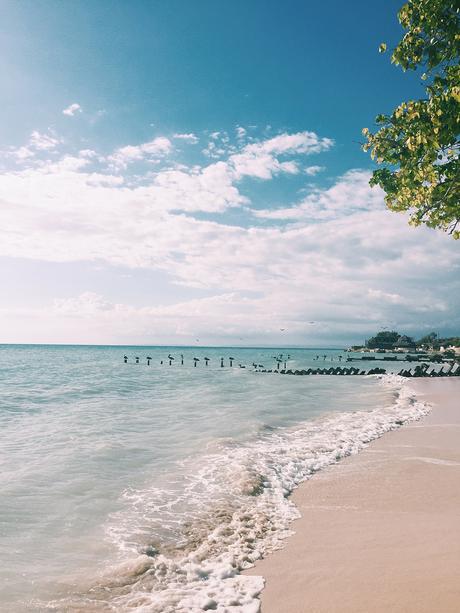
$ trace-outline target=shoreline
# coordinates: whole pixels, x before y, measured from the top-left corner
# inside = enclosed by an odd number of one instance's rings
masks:
[[[460,393],[460,379],[416,379],[407,383],[419,399],[433,405],[432,411],[420,421],[412,422],[372,442],[365,450],[321,471],[294,491],[292,499],[302,516],[291,525],[294,535],[288,538],[283,548],[272,553],[242,574],[266,578],[261,597],[261,613],[378,613],[382,612],[421,613],[453,613],[460,610],[460,531],[458,527],[458,510],[460,506],[460,410],[457,406]]]

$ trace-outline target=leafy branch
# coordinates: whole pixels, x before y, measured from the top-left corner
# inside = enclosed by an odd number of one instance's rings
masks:
[[[392,53],[391,61],[405,70],[414,70],[422,66],[425,71],[421,79],[431,81],[426,85],[426,98],[403,102],[389,115],[381,114],[376,117],[376,124],[381,128],[373,134],[367,127],[362,130],[366,141],[362,146],[379,165],[385,165],[373,173],[370,185],[380,185],[386,193],[385,199],[388,207],[395,211],[407,211],[411,214],[410,223],[417,226],[423,223],[430,227],[443,229],[455,238],[460,238],[460,232],[457,228],[460,222],[460,170],[459,162],[460,144],[460,69],[459,65],[460,47],[460,6],[458,0],[409,0],[399,11],[398,17],[406,32]],[[388,48],[383,42],[378,50],[384,54]]]

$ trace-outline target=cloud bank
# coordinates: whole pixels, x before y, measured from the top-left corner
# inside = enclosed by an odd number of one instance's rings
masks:
[[[459,255],[452,240],[437,231],[408,227],[405,217],[386,211],[381,190],[368,187],[369,171],[355,168],[329,182],[329,186],[309,187],[307,194],[277,207],[256,208],[244,187],[246,181],[267,183],[282,175],[310,180],[325,167],[317,164],[305,168],[305,157],[326,153],[335,143],[312,132],[285,133],[261,140],[250,140],[245,129],[238,126],[235,142],[222,132],[208,135],[220,153],[206,156],[200,164],[176,160],[175,141],[194,146],[199,138],[191,133],[160,136],[141,144],[125,145],[105,155],[91,150],[64,151],[63,140],[55,134],[34,132],[25,146],[7,154],[16,164],[0,174],[0,257],[64,263],[95,262],[120,270],[143,270],[165,273],[173,284],[203,291],[205,297],[168,304],[131,305],[129,296],[114,302],[92,290],[67,298],[57,297],[45,308],[0,309],[0,321],[17,336],[18,331],[32,335],[39,327],[46,338],[35,335],[35,341],[187,343],[196,337],[218,342],[314,344],[357,339],[382,325],[398,326],[407,331],[459,326]],[[240,223],[231,223],[231,211],[239,211]],[[25,147],[32,155],[18,154]]]

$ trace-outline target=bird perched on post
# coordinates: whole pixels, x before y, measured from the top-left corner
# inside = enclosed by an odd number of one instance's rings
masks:
[[[175,358],[169,354],[168,357],[170,367],[172,364],[172,362]]]
[[[198,366],[197,365],[197,362],[200,361],[199,358],[194,357],[193,359],[194,361],[194,367]]]

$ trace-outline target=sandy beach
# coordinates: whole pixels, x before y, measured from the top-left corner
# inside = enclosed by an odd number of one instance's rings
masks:
[[[293,499],[302,516],[292,526],[295,534],[286,541],[285,547],[263,560],[246,574],[264,576],[267,585],[261,594],[262,613],[398,613],[458,613],[460,605],[460,379],[420,379],[409,383],[419,397],[433,405],[433,411],[421,421],[411,423],[376,440],[365,450],[317,474],[294,493]]]

